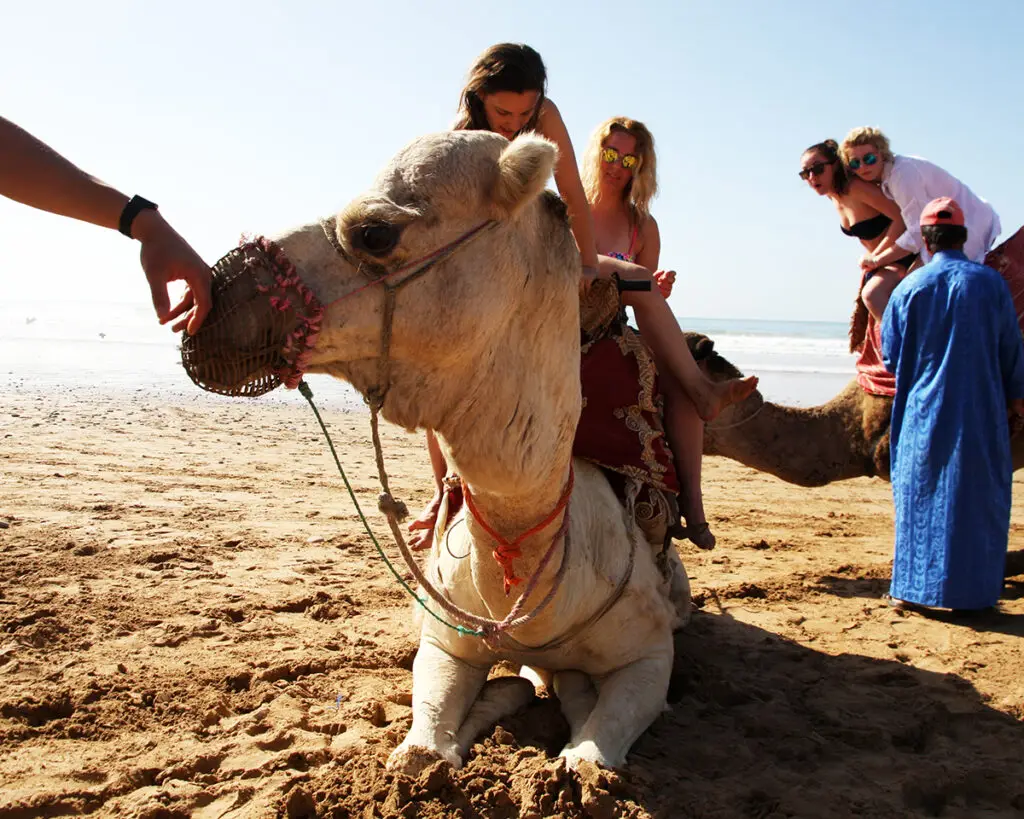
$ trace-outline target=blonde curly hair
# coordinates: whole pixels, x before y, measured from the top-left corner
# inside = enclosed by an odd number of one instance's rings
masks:
[[[613,132],[620,131],[633,136],[636,141],[635,152],[638,162],[623,193],[623,197],[636,223],[640,224],[650,216],[650,202],[657,193],[656,156],[653,136],[643,123],[626,117],[612,117],[599,125],[592,135],[583,156],[581,177],[588,201],[593,203],[598,200],[602,149],[605,141]]]
[[[869,145],[875,149],[883,162],[891,162],[893,158],[888,138],[878,129],[870,126],[862,126],[851,130],[844,139],[841,146],[841,153],[844,164],[848,165],[850,158],[850,149],[859,146]]]

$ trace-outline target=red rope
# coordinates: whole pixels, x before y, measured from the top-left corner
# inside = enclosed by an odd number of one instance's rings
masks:
[[[513,561],[521,556],[521,544],[528,538],[549,526],[565,508],[569,501],[574,485],[574,470],[570,462],[570,471],[566,488],[556,507],[539,523],[512,540],[506,539],[490,526],[477,509],[468,485],[463,482],[463,492],[469,511],[490,537],[497,541],[497,546],[492,553],[496,561],[502,566],[504,573],[504,590],[507,595],[512,586],[520,584],[523,580],[514,574]]]

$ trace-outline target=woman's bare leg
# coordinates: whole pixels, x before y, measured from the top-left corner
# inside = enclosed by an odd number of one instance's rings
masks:
[[[409,545],[411,549],[418,550],[429,548],[432,540],[434,527],[442,498],[443,480],[447,471],[447,465],[436,438],[433,432],[428,430],[425,437],[435,484],[435,494],[423,511],[409,526],[409,531],[417,533],[410,540]]]
[[[656,357],[660,371],[677,379],[681,384],[697,409],[699,417],[706,421],[712,420],[722,409],[749,396],[757,386],[757,376],[714,382],[704,376],[693,358],[679,324],[657,287],[653,285],[651,291],[627,291],[622,294],[622,303],[632,307],[642,336]],[[615,271],[625,278],[654,280],[652,274],[645,268],[600,256],[602,271]]]
[[[903,268],[890,266],[873,272],[861,291],[861,298],[871,314],[877,322],[881,322],[890,297],[893,291],[905,274]]]
[[[686,521],[689,539],[701,548],[710,549],[715,546],[716,539],[708,526],[702,499],[701,476],[704,424],[694,404],[679,384],[670,378],[662,378],[660,384],[665,405],[665,425],[673,453],[680,486],[680,511]]]

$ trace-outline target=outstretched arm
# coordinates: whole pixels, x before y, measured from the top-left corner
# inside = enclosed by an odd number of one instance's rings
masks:
[[[117,229],[121,213],[129,200],[128,196],[81,170],[52,149],[10,121],[0,117],[0,194],[29,206],[112,229]],[[174,326],[175,331],[187,326],[189,333],[196,333],[210,308],[211,271],[198,255],[155,210],[143,210],[132,222],[132,236],[142,244],[140,260],[149,282],[155,311],[162,324],[182,316]],[[170,281],[184,280],[189,289],[180,303],[171,309],[167,288]]]

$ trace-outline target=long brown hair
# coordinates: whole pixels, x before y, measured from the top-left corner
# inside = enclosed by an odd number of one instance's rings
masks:
[[[605,141],[613,132],[620,131],[633,136],[636,142],[635,150],[638,162],[623,192],[623,198],[635,224],[642,224],[650,215],[650,203],[657,192],[656,159],[653,136],[643,123],[626,117],[613,117],[600,124],[592,135],[583,156],[581,177],[588,200],[592,205],[598,200],[602,149]]]
[[[846,169],[839,152],[839,145],[834,139],[826,139],[825,141],[812,145],[803,152],[802,156],[815,152],[822,154],[833,167],[833,188],[839,195],[845,195],[849,187],[850,182]]]
[[[525,44],[513,43],[502,43],[490,47],[476,60],[470,71],[466,84],[461,93],[459,110],[456,121],[453,126],[453,130],[490,130],[485,113],[481,95],[503,92],[523,93],[534,91],[539,93],[538,101],[529,121],[522,131],[534,130],[545,97],[547,77],[543,60],[537,51]]]

